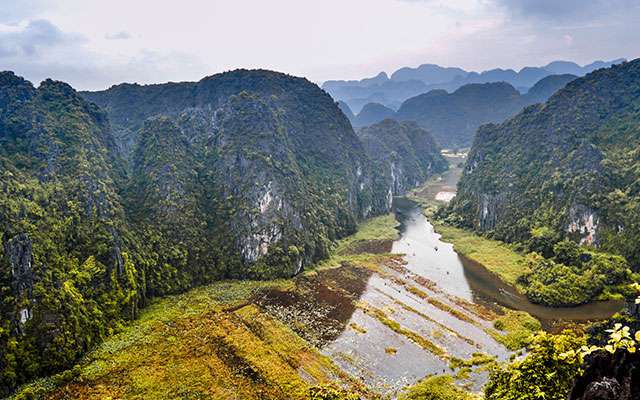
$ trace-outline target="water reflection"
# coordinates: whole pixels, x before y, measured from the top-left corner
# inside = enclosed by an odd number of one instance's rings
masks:
[[[496,303],[514,309],[525,311],[540,319],[546,329],[554,329],[568,321],[581,321],[605,319],[623,308],[623,301],[613,301],[595,302],[575,307],[554,308],[531,303],[525,296],[519,293],[511,286],[505,283],[481,265],[458,255],[450,244],[440,241],[440,235],[434,232],[433,227],[422,213],[419,205],[407,199],[399,198],[395,200],[396,214],[400,222],[401,238],[394,243],[393,251],[407,253],[408,269],[419,270],[445,290],[452,294],[485,306],[490,306]],[[423,269],[425,265],[429,266],[428,270]]]

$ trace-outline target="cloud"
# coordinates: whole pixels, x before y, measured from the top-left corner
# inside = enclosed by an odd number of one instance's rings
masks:
[[[585,21],[604,18],[621,10],[638,10],[638,4],[637,0],[495,0],[495,4],[503,8],[514,17],[547,21]]]
[[[18,23],[22,21],[26,18],[33,18],[34,16],[48,8],[48,7],[44,0],[8,0],[3,2],[2,6],[0,8],[0,23],[9,25]]]
[[[8,27],[0,33],[0,57],[17,57],[21,56],[32,57],[37,56],[44,49],[48,49],[59,46],[63,46],[72,43],[79,43],[85,40],[82,35],[65,33],[47,20],[36,20],[30,22],[23,26]]]
[[[267,68],[307,77],[315,82],[330,79],[353,79],[376,74],[381,70],[392,71],[403,66],[435,63],[478,70],[500,67],[517,69],[527,65],[543,65],[555,59],[568,59],[584,64],[597,59],[632,58],[640,55],[638,40],[640,0],[326,0],[322,2],[287,0],[256,2],[252,0],[186,0],[181,4],[151,0],[112,0],[108,2],[77,0],[0,0],[4,3],[0,9],[0,69],[12,69],[36,83],[47,77],[63,80],[80,89],[99,89],[124,81],[144,83],[200,79],[205,75],[236,68]],[[254,11],[247,15],[247,6]],[[367,22],[354,25],[355,20]]]
[[[78,89],[103,89],[115,83],[126,82],[152,83],[166,81],[170,76],[182,79],[195,79],[203,76],[208,70],[196,57],[178,52],[141,49],[131,56],[120,56],[95,50],[88,46],[89,40],[82,34],[65,32],[48,20],[37,20],[17,25],[0,25],[0,69],[9,69],[37,84],[48,77],[67,82]],[[123,31],[113,34],[113,39],[124,39],[129,34]]]
[[[105,38],[109,40],[124,40],[132,38],[131,34],[125,31],[121,31],[119,32],[105,35]]]

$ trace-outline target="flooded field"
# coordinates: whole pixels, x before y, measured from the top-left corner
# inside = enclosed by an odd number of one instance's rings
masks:
[[[487,377],[482,363],[461,373],[456,365],[461,361],[483,356],[487,359],[506,360],[512,353],[498,340],[503,333],[494,329],[493,323],[504,311],[494,304],[476,302],[472,288],[466,281],[464,269],[459,258],[450,245],[440,241],[416,204],[403,199],[396,199],[396,217],[399,222],[400,237],[392,243],[392,251],[395,255],[380,255],[378,260],[367,267],[346,263],[340,267],[316,272],[297,279],[296,290],[269,290],[256,301],[265,310],[287,324],[298,334],[315,345],[340,368],[376,391],[386,395],[395,395],[404,387],[432,374],[445,374],[457,375],[460,383],[473,390],[480,390]]]
[[[423,205],[405,198],[395,198],[393,214],[378,217],[363,223],[357,233],[341,241],[330,259],[292,279],[265,282],[239,281],[220,282],[179,295],[157,300],[132,325],[110,338],[88,355],[72,380],[53,377],[34,383],[28,390],[50,394],[42,397],[51,399],[100,398],[152,398],[307,399],[312,387],[327,385],[354,392],[364,399],[397,398],[406,387],[430,375],[451,375],[457,384],[471,391],[480,392],[488,377],[488,368],[497,361],[504,361],[521,348],[532,333],[542,329],[554,329],[565,321],[606,318],[621,307],[617,302],[600,302],[573,308],[550,308],[532,304],[518,292],[482,266],[458,255],[451,244],[444,242],[423,213]],[[413,193],[429,204],[444,193],[452,199],[460,172],[459,164],[454,164],[448,172]]]
[[[513,353],[514,347],[509,343],[511,333],[494,329],[494,322],[512,309],[526,311],[540,320],[542,324],[524,319],[524,337],[539,328],[552,329],[569,321],[580,321],[606,318],[621,308],[620,303],[614,301],[594,303],[572,308],[550,308],[530,303],[525,297],[482,266],[459,256],[451,244],[442,242],[416,202],[398,197],[393,203],[400,236],[390,245],[392,255],[381,254],[373,263],[345,263],[339,268],[318,271],[299,278],[294,291],[272,290],[263,294],[258,301],[261,307],[284,322],[298,334],[316,346],[341,369],[370,388],[384,395],[394,397],[404,388],[429,375],[440,374],[453,375],[459,384],[473,391],[480,391],[487,378],[486,364],[492,360],[504,361]],[[460,168],[454,167],[447,174],[423,189],[421,195],[451,199],[455,194],[455,183],[459,178]],[[462,160],[465,156],[458,156],[454,160]]]

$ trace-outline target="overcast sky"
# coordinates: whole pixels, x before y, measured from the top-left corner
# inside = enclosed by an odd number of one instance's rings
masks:
[[[431,63],[480,71],[497,67],[518,69],[526,65],[537,66],[559,59],[575,61],[582,64],[600,59],[633,58],[640,56],[640,0],[0,0],[0,70],[11,70],[37,83],[47,77],[66,81],[79,89],[101,89],[124,81],[144,83],[189,80],[236,68],[266,68],[306,77],[316,82],[332,79],[357,79],[386,71],[390,73],[400,67]]]

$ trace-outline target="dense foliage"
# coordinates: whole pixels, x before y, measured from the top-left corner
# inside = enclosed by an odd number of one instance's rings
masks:
[[[430,133],[419,127],[414,123],[402,123],[389,118],[379,123],[359,130],[358,135],[367,153],[374,162],[375,167],[380,177],[384,179],[391,195],[403,195],[407,190],[416,186],[432,175],[446,170],[449,165],[441,154],[439,148]]]
[[[114,151],[115,144],[109,133],[105,115],[94,106],[80,99],[68,85],[47,80],[38,88],[10,73],[0,73],[0,80],[0,181],[0,223],[2,231],[2,245],[0,249],[0,388],[4,390],[34,377],[66,366],[119,325],[122,320],[134,316],[145,297],[145,262],[135,252],[134,236],[127,226],[122,202],[116,188],[124,176]]]
[[[472,400],[473,398],[469,393],[459,388],[455,385],[453,377],[446,375],[435,376],[427,377],[415,385],[411,386],[400,398],[403,400]]]
[[[148,86],[120,85],[104,92],[82,94],[106,109],[106,113],[82,98],[67,84],[47,80],[38,88],[9,72],[0,73],[0,224],[2,231],[0,256],[0,390],[7,391],[18,384],[68,366],[127,320],[136,316],[149,297],[179,292],[224,277],[237,278],[291,276],[308,264],[327,256],[336,239],[353,232],[360,219],[389,211],[390,182],[374,172],[375,165],[331,97],[306,80],[272,72],[240,70],[206,78],[199,82]],[[424,146],[431,158],[435,146],[426,135]],[[426,176],[422,157],[420,177]]]
[[[562,334],[556,335],[541,333],[534,338],[527,356],[503,367],[498,367],[491,372],[490,378],[485,388],[485,400],[566,400],[575,379],[579,374],[582,362],[578,351],[585,341],[568,331]]]
[[[500,125],[487,125],[479,129],[474,145],[469,155],[464,175],[460,181],[458,195],[451,205],[451,210],[461,225],[488,232],[498,239],[526,243],[535,236],[549,237],[552,244],[568,237],[586,244],[595,244],[604,250],[625,256],[633,266],[640,262],[640,249],[637,245],[640,203],[637,184],[638,178],[637,158],[640,141],[638,124],[640,101],[640,59],[607,69],[600,70],[570,83],[544,104],[530,107],[514,118]],[[544,235],[544,229],[552,235]]]
[[[533,302],[556,306],[566,306],[582,304],[592,300],[606,289],[630,280],[630,272],[628,264],[623,257],[604,253],[600,253],[579,247],[572,241],[566,240],[558,243],[554,246],[555,258],[546,258],[535,252],[528,254],[525,260],[524,274],[520,279],[526,289],[526,295]]]
[[[637,154],[640,147],[639,113],[640,105],[640,59],[607,69],[600,70],[570,83],[544,104],[530,107],[514,118],[500,125],[488,125],[481,127],[468,158],[457,196],[446,211],[446,220],[460,226],[477,230],[497,239],[519,243],[523,250],[539,253],[529,256],[527,273],[522,282],[528,285],[528,295],[533,301],[555,305],[571,305],[586,302],[603,293],[608,296],[610,287],[629,281],[628,264],[635,270],[640,264],[637,242],[640,237],[640,197],[637,186],[638,170]],[[578,248],[577,244],[598,247],[598,253]]]

